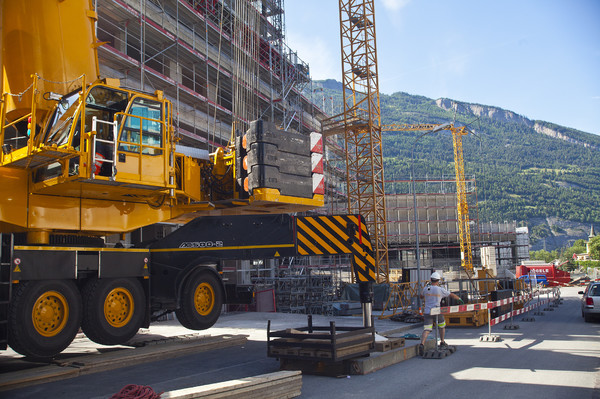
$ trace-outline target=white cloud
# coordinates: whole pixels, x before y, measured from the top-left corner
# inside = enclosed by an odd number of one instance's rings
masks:
[[[401,9],[410,3],[411,0],[383,0],[383,7],[391,11],[397,11]]]

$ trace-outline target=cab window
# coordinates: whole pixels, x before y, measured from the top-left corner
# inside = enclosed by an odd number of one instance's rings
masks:
[[[92,120],[94,116],[99,120],[110,122],[114,120],[115,113],[125,111],[128,99],[127,93],[103,86],[95,86],[90,90],[86,99],[86,104],[85,121],[86,131],[91,131],[92,127]],[[114,140],[110,126],[105,124],[97,124],[97,137],[106,140]]]
[[[163,140],[162,107],[162,103],[143,98],[137,98],[133,102],[130,108],[121,133],[119,147],[119,151],[123,151],[139,153],[150,155],[158,155],[162,154]]]
[[[79,105],[77,101],[78,97],[78,92],[73,92],[63,97],[59,103],[57,104],[49,121],[44,139],[44,144],[55,144],[59,146],[66,144],[69,138],[69,133]]]
[[[103,86],[95,86],[90,91],[86,99],[86,105],[91,106],[94,108],[116,111],[123,111],[127,104],[127,93]]]

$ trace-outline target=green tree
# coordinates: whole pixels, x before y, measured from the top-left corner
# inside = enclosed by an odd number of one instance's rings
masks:
[[[530,259],[535,260],[541,260],[547,263],[549,263],[556,259],[558,259],[558,252],[557,250],[553,250],[552,252],[542,249],[543,250],[536,251],[532,251],[530,254]]]
[[[591,258],[596,260],[600,260],[600,236],[594,236],[596,237],[592,237],[589,241],[590,254]]]
[[[595,268],[599,268],[600,266],[600,262],[594,261],[581,261],[577,262],[578,266],[584,268],[582,269]]]
[[[573,259],[569,259],[567,262],[560,265],[559,269],[569,272],[571,272],[577,268],[577,264]]]

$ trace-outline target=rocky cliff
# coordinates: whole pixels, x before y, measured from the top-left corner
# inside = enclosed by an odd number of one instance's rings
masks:
[[[469,103],[461,103],[457,112],[464,114],[471,114],[475,116],[490,118],[488,119],[504,122],[512,122],[524,125],[533,129],[538,133],[542,134],[571,143],[585,147],[600,150],[600,146],[595,145],[572,135],[563,128],[557,125],[542,121],[534,121],[513,112],[496,107]],[[434,101],[439,108],[449,111],[453,111],[456,102],[450,99],[441,98]]]

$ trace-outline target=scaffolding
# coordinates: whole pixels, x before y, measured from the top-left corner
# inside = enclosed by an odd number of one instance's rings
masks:
[[[229,142],[233,123],[238,124],[237,129],[244,130],[248,121],[259,118],[274,122],[283,129],[306,133],[320,130],[320,122],[325,115],[302,94],[303,89],[311,83],[308,66],[285,43],[283,0],[121,0],[110,2],[95,1],[98,15],[97,33],[99,40],[106,43],[99,47],[101,76],[120,79],[122,85],[145,91],[162,90],[174,104],[174,125],[182,144],[212,150]]]
[[[329,214],[338,214],[348,212],[348,203],[347,192],[346,173],[343,137],[337,135],[325,137],[324,171],[327,178],[325,182],[325,203]]]
[[[283,259],[274,276],[252,276],[252,281],[257,291],[273,290],[275,295],[275,306],[277,311],[287,313],[318,314],[329,315],[333,314],[333,303],[341,297],[341,293],[344,285],[349,282],[351,273],[350,260],[348,256],[334,256],[330,257],[311,257],[289,258]]]
[[[422,268],[455,272],[459,278],[461,262],[459,220],[457,213],[456,182],[453,176],[443,176],[439,178],[427,177],[415,178],[415,191],[413,199],[412,180],[402,179],[387,181],[386,191],[388,236],[391,269],[416,268],[415,243],[416,245],[414,200],[416,200],[416,218],[419,229],[420,264]],[[529,257],[527,231],[517,234],[516,222],[492,223],[480,223],[477,205],[477,191],[475,178],[471,176],[465,178],[466,197],[469,204],[470,233],[472,238],[474,266],[482,266],[482,248],[494,247],[495,265],[498,271],[506,269],[514,270],[521,260]]]

